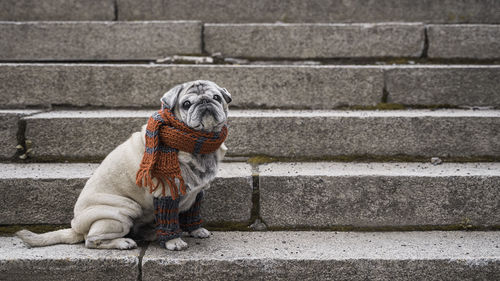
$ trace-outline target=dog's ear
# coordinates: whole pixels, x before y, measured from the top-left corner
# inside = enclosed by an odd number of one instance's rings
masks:
[[[229,104],[232,100],[231,94],[226,90],[228,89],[222,88],[219,87],[219,90],[226,102],[227,103]]]
[[[184,88],[183,84],[181,84],[174,87],[164,94],[162,98],[161,97],[161,102],[170,109],[174,109],[173,108],[176,104],[180,93],[183,89]]]

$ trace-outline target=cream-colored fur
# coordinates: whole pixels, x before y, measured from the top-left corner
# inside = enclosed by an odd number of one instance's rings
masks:
[[[39,235],[25,230],[15,233],[30,246],[44,246],[59,243],[77,243],[85,240],[85,246],[89,248],[107,248],[130,249],[137,246],[134,240],[125,237],[133,227],[154,223],[153,204],[153,197],[161,196],[161,187],[152,194],[149,193],[149,188],[139,188],[136,184],[136,175],[145,150],[145,136],[146,124],[141,131],[133,133],[131,137],[112,151],[103,161],[85,185],[74,207],[74,217],[71,223],[71,229],[66,229]],[[187,211],[193,204],[198,193],[209,186],[210,181],[215,177],[215,171],[203,177],[197,175],[207,172],[202,160],[198,156],[180,151],[179,158],[182,175],[188,187],[188,193],[180,198],[179,212]],[[181,238],[176,238],[166,242],[166,248],[170,250],[182,250],[188,246]],[[215,166],[224,156],[227,148],[224,144],[210,156],[216,157]],[[210,233],[205,228],[200,228],[190,233],[193,237],[204,238],[209,237]],[[181,113],[177,108],[174,114],[183,120]],[[222,105],[225,110],[227,119],[227,103]],[[166,195],[170,196],[170,190],[166,188]],[[184,88],[188,87],[189,83],[185,83]],[[213,120],[206,120],[206,124]],[[209,167],[214,170],[218,167]]]

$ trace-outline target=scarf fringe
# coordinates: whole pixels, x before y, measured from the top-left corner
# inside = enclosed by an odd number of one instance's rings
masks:
[[[136,183],[139,187],[149,187],[149,192],[151,193],[155,192],[161,185],[162,191],[162,196],[166,196],[166,192],[165,189],[168,185],[172,199],[174,200],[181,195],[186,195],[186,186],[182,176],[166,177],[157,176],[153,177],[151,171],[146,168],[142,168],[137,172]],[[177,179],[179,182],[179,187],[177,187],[175,180]],[[157,182],[155,185],[153,179],[156,178]]]

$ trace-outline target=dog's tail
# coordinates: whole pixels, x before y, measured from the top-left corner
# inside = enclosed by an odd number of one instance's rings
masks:
[[[73,229],[69,228],[70,229],[63,229],[55,231],[45,233],[41,234],[37,234],[27,230],[22,230],[15,233],[20,239],[28,245],[32,247],[46,246],[50,245],[59,244],[71,244],[78,243],[84,241],[84,235],[76,233]]]

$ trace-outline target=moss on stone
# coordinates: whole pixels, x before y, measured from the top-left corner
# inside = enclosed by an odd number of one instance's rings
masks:
[[[206,223],[205,222],[204,227],[211,231],[251,231],[250,227],[249,229],[249,224],[245,222],[212,222],[210,223]]]
[[[382,110],[402,110],[407,108],[404,105],[391,103],[378,103],[375,109]]]
[[[446,104],[445,104],[425,105],[415,104],[416,105],[407,106],[410,107],[413,109],[429,109],[433,110],[440,109],[462,109],[464,108],[456,105]]]
[[[390,58],[384,61],[384,62],[388,64],[404,65],[409,64],[410,60],[413,61],[415,61],[415,59],[401,58]]]
[[[248,163],[252,165],[266,164],[267,163],[277,162],[279,161],[278,158],[264,155],[255,155],[257,156],[253,156],[248,159],[247,162]]]

